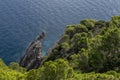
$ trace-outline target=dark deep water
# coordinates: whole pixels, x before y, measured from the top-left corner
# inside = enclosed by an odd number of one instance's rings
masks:
[[[46,36],[47,35],[43,43],[44,55],[45,53],[45,52],[60,36],[63,32],[67,24],[74,24],[79,23],[81,19],[91,18],[96,19],[100,19],[109,20],[111,16],[116,15],[120,15],[120,0],[0,0],[0,58],[1,58],[7,63],[11,62],[12,61],[18,61],[22,55],[23,55],[25,50],[29,43],[35,39],[37,35],[41,33],[42,31],[46,32]]]

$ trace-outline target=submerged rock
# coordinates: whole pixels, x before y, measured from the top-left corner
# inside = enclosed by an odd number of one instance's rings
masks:
[[[28,70],[38,68],[42,63],[43,58],[42,55],[42,45],[41,40],[45,37],[45,33],[43,31],[42,34],[37,37],[36,40],[31,43],[26,50],[25,55],[21,58],[20,63],[19,61],[20,66],[24,67]]]

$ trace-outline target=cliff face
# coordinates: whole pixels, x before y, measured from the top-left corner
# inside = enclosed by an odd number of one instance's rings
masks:
[[[28,70],[32,69],[37,68],[41,65],[43,57],[42,56],[42,45],[41,41],[45,36],[44,32],[36,38],[36,40],[31,43],[26,50],[25,55],[21,58],[20,63],[19,61],[20,66],[24,67]]]

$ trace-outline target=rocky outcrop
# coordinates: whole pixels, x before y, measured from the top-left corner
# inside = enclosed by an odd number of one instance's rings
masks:
[[[25,55],[21,58],[20,63],[19,61],[20,66],[24,67],[28,70],[38,68],[42,63],[43,58],[42,55],[42,45],[41,40],[45,37],[45,33],[43,31],[42,34],[37,37],[36,40],[31,43],[26,50]]]

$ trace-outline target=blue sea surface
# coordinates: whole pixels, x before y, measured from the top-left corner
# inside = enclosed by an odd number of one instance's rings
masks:
[[[73,24],[77,24],[83,19],[91,19],[106,20],[110,20],[111,16],[118,15],[120,15],[120,0],[0,0],[0,58],[2,58],[7,64],[12,61],[19,61],[20,57],[23,55],[24,55],[25,50],[32,40],[33,41],[36,37],[36,36],[40,34],[43,30],[46,34],[46,37],[43,42],[43,54],[44,56],[48,48],[52,46],[56,40],[58,40],[61,34],[63,33],[66,26],[66,25]]]

